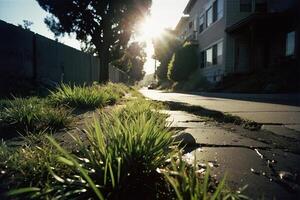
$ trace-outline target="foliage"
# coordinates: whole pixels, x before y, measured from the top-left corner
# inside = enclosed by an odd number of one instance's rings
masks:
[[[198,68],[189,76],[188,80],[179,84],[174,85],[173,90],[190,91],[200,90],[201,91],[205,91],[211,88],[212,88],[212,84],[203,76],[200,70],[200,68]]]
[[[65,105],[70,106],[76,108],[93,108],[102,107],[109,104],[113,104],[121,97],[125,94],[125,88],[119,84],[114,85],[110,83],[106,85],[99,85],[95,84],[91,86],[70,86],[65,84],[61,84],[55,91],[51,91],[51,95],[49,96],[50,102],[56,105]]]
[[[144,51],[145,47],[146,44],[142,43],[134,42],[129,45],[129,46],[125,51],[123,56],[119,59],[111,63],[113,64],[113,65],[128,74],[128,75],[133,83],[134,82],[142,80],[145,74],[143,70],[144,63],[146,62],[146,52]]]
[[[168,76],[171,80],[180,82],[188,80],[190,74],[194,72],[198,66],[197,50],[197,46],[196,46],[192,44],[189,44],[185,45],[181,48],[177,50],[175,54],[173,55],[172,59],[169,64],[168,69]]]
[[[6,102],[2,102],[3,107],[0,111],[0,128],[12,128],[23,133],[27,131],[37,131],[46,129],[55,130],[65,127],[71,122],[70,116],[70,112],[63,108],[54,108],[49,105],[45,100],[34,97],[29,98],[16,98],[13,100],[7,100]]]
[[[52,16],[46,18],[45,22],[52,32],[57,36],[67,33],[76,33],[76,38],[95,50],[100,57],[100,61],[102,65],[101,70],[101,81],[108,81],[108,63],[120,56],[120,51],[125,49],[137,23],[141,21],[149,11],[152,0],[121,0],[75,0],[71,1],[51,0],[37,0],[40,6],[46,11],[52,14]]]
[[[26,30],[30,30],[30,28],[34,23],[31,21],[27,20],[23,20],[23,24],[18,24],[18,26]]]
[[[154,56],[160,63],[160,64],[157,69],[156,74],[159,81],[163,80],[167,80],[168,64],[170,61],[173,55],[180,45],[180,41],[177,39],[175,34],[173,30],[167,29],[161,34],[161,35],[153,40],[154,52]]]

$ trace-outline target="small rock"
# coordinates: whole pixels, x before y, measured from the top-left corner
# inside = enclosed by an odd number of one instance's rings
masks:
[[[196,145],[196,141],[194,137],[189,133],[185,132],[182,132],[178,134],[173,136],[175,142],[182,142],[179,144],[184,145]]]

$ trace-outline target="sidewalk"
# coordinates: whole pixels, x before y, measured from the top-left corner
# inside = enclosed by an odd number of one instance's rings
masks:
[[[212,173],[217,179],[221,179],[227,172],[227,182],[229,186],[236,189],[243,186],[248,185],[244,193],[253,199],[300,199],[300,138],[298,137],[300,133],[293,129],[286,128],[290,126],[298,125],[298,121],[292,117],[288,119],[284,119],[283,113],[287,113],[288,116],[298,116],[300,113],[300,107],[280,104],[276,104],[241,100],[235,100],[226,98],[202,96],[190,94],[170,93],[164,93],[160,91],[152,90],[142,90],[141,92],[147,97],[156,100],[186,103],[233,114],[249,119],[264,123],[269,122],[269,124],[263,126],[262,130],[251,131],[239,126],[233,124],[217,123],[216,121],[182,111],[167,111],[170,116],[169,119],[171,126],[179,128],[185,132],[190,133],[196,140],[200,148],[194,149],[190,152],[191,156],[196,156],[198,163],[209,163],[212,167]],[[269,125],[271,119],[277,119],[280,125]],[[288,135],[284,132],[289,130]],[[272,133],[268,129],[273,129]],[[282,130],[278,131],[280,126]],[[274,130],[278,132],[274,134]]]
[[[239,116],[239,117],[267,125],[264,127],[268,129],[268,125],[273,125],[272,129],[274,129],[274,125],[277,125],[280,130],[284,129],[286,132],[292,130],[300,133],[300,94],[281,94],[277,95],[271,94],[236,94],[214,93],[199,93],[193,94],[171,93],[155,90],[141,89],[141,93],[150,99],[162,101],[171,101],[191,104],[192,105],[201,106],[208,109],[215,110]],[[270,103],[273,98],[274,103]]]

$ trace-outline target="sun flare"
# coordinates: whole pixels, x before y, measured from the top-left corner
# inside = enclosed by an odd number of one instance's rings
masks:
[[[157,21],[150,16],[151,17],[146,18],[144,21],[139,24],[138,29],[138,36],[139,40],[143,41],[147,41],[151,40],[156,37],[157,37],[162,33],[163,29],[158,21]]]

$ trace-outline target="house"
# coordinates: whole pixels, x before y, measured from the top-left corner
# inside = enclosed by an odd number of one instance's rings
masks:
[[[201,73],[211,82],[219,82],[225,75],[240,73],[247,73],[264,68],[299,66],[300,42],[300,22],[296,19],[300,19],[300,6],[298,0],[190,0],[184,10],[185,17],[181,19],[176,28],[177,35],[183,42],[189,41],[198,46],[199,52],[199,65]]]

